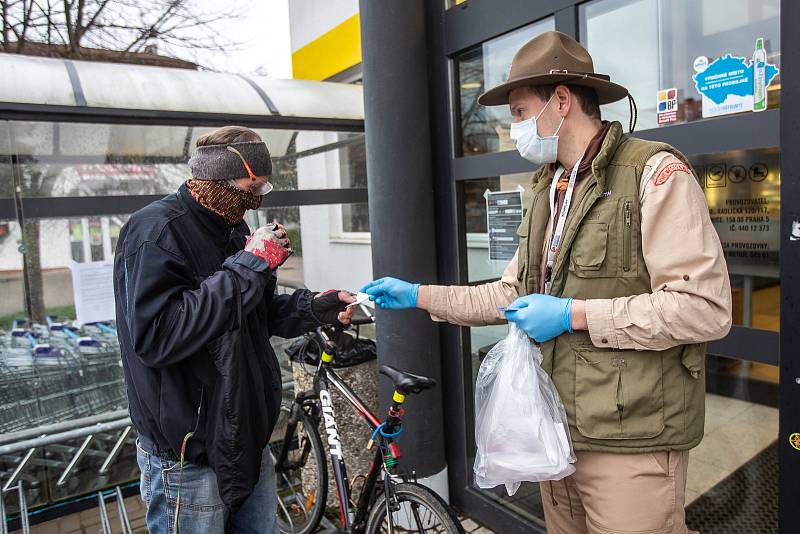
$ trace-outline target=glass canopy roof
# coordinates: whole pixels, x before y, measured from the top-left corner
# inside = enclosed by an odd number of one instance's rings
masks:
[[[328,119],[363,120],[362,88],[358,85],[252,76],[246,78],[238,75],[184,69],[100,62],[76,61],[0,53],[0,68],[5,82],[0,84],[0,103],[63,106],[87,106],[92,108],[204,113],[238,115],[272,115],[267,99],[280,116]],[[75,71],[70,77],[70,62]]]

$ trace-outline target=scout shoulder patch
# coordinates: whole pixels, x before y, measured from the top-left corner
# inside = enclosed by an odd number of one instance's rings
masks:
[[[681,162],[673,162],[663,167],[658,173],[654,182],[656,186],[664,184],[671,176],[675,172],[680,171],[687,172],[691,172],[688,166]]]

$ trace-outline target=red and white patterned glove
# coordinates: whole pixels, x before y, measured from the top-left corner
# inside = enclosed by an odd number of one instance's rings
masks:
[[[285,262],[292,252],[291,247],[291,243],[283,226],[273,222],[272,224],[259,228],[249,236],[244,250],[253,254],[261,258],[267,262],[272,270],[275,270]]]

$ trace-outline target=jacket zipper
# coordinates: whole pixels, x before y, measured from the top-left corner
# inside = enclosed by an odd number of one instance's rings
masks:
[[[631,268],[632,238],[632,223],[631,202],[626,200],[624,207],[624,230],[623,253],[623,271],[629,272]]]

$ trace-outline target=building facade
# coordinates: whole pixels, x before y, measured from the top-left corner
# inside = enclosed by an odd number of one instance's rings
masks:
[[[734,301],[734,326],[727,338],[709,345],[706,380],[708,395],[705,439],[691,454],[687,492],[688,525],[703,532],[775,532],[778,521],[778,504],[797,496],[784,473],[796,473],[799,442],[786,407],[797,400],[794,356],[786,329],[796,321],[790,307],[795,291],[790,265],[795,252],[786,245],[800,238],[800,223],[793,223],[797,185],[789,182],[795,158],[781,149],[790,140],[787,130],[794,123],[793,90],[786,90],[794,62],[789,51],[798,44],[785,31],[790,2],[775,0],[605,0],[548,2],[471,0],[414,3],[383,8],[398,20],[388,25],[389,16],[361,3],[360,21],[366,108],[370,203],[373,217],[380,217],[375,199],[393,185],[380,183],[399,176],[372,172],[391,154],[378,133],[370,134],[370,113],[396,111],[398,130],[430,129],[430,160],[427,170],[435,199],[430,216],[434,230],[436,263],[433,275],[405,262],[392,269],[379,260],[385,252],[382,220],[372,220],[374,275],[431,276],[426,282],[473,284],[498,279],[508,260],[493,252],[490,240],[498,226],[487,211],[487,192],[520,192],[524,206],[532,166],[517,155],[509,136],[509,109],[480,107],[475,97],[506,79],[511,59],[521,45],[544,31],[557,30],[577,38],[591,53],[597,70],[630,89],[638,107],[638,124],[632,136],[671,143],[688,156],[705,191],[711,217],[722,242],[730,272]],[[544,530],[540,497],[536,484],[526,484],[511,498],[502,489],[480,490],[472,485],[474,382],[480,362],[494,343],[506,334],[507,327],[462,328],[441,325],[436,332],[440,360],[431,371],[443,380],[442,415],[450,497],[454,504],[492,529],[525,532]],[[603,118],[628,124],[631,111],[625,101],[602,107]],[[352,16],[353,1],[316,36],[323,40],[338,32],[336,22]],[[406,69],[411,53],[426,69],[411,71],[423,80],[401,79],[393,69]],[[317,8],[326,2],[295,2],[291,31],[305,22],[297,13]],[[781,507],[781,532],[791,532],[795,513],[790,505]],[[387,48],[406,42],[411,50],[393,55],[372,46],[383,42]],[[430,370],[414,356],[412,346],[398,357]],[[406,99],[383,85],[394,80],[411,96]],[[355,69],[351,64],[339,72],[325,72],[330,78]],[[385,316],[385,320],[403,324],[406,316]],[[301,48],[293,47],[297,64],[302,63]],[[296,78],[308,72],[297,66]],[[370,67],[370,57],[381,67]]]

